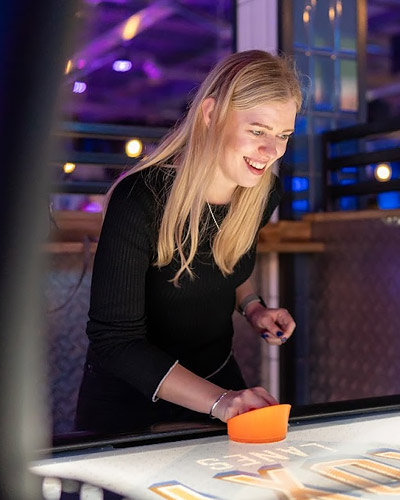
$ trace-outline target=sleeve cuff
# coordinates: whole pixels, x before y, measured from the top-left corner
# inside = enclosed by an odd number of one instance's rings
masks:
[[[174,364],[172,365],[164,376],[159,383],[156,388],[156,389],[153,394],[152,398],[152,402],[156,402],[160,399],[157,396],[157,394],[161,385],[170,373],[179,362],[179,360],[176,360]]]

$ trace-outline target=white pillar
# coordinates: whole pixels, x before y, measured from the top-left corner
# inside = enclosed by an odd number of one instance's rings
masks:
[[[252,49],[260,49],[273,53],[277,53],[278,47],[278,0],[237,0],[237,50],[242,51]],[[279,259],[277,253],[272,253],[260,259],[262,269],[258,268],[261,276],[254,281],[260,284],[260,293],[264,295],[264,299],[270,307],[278,307],[279,289]],[[279,397],[280,386],[279,381],[279,348],[262,343],[260,378],[261,383],[274,397]],[[274,215],[273,220],[277,220],[277,211]]]

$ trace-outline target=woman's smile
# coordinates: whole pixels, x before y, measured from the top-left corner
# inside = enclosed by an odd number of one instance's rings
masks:
[[[253,160],[248,157],[245,156],[244,159],[251,172],[256,175],[262,175],[262,174],[267,166],[267,163]]]

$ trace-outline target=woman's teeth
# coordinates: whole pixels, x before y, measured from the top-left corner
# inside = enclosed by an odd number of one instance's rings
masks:
[[[246,157],[244,157],[245,161],[251,166],[256,169],[261,170],[265,168],[266,166],[266,164],[265,163],[261,163],[253,161]]]

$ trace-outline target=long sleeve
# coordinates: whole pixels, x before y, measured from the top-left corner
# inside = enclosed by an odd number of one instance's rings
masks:
[[[155,200],[140,174],[135,174],[124,179],[113,192],[106,214],[96,253],[92,279],[91,300],[87,332],[90,342],[89,354],[104,369],[128,382],[146,396],[151,398],[160,382],[174,364],[176,360],[165,352],[149,342],[146,333],[145,294],[145,281],[154,251],[156,233],[155,222]]]
[[[233,332],[232,315],[235,305],[235,289],[251,275],[254,264],[256,241],[250,252],[239,260],[232,275],[224,276],[215,264],[211,252],[210,239],[204,239],[193,262],[196,277],[193,281],[187,276],[182,276],[179,288],[170,283],[180,264],[175,260],[160,269],[152,265],[158,236],[158,217],[162,212],[165,203],[166,183],[171,182],[171,174],[144,171],[127,177],[117,186],[111,198],[104,222],[95,259],[92,282],[91,302],[87,332],[90,341],[88,360],[110,373],[126,381],[150,399],[164,378],[177,361],[188,369],[200,376],[205,377],[214,372],[225,361],[231,350]],[[279,201],[280,195],[280,183],[276,181],[263,216],[261,225],[265,225]],[[222,221],[226,214],[227,206],[216,208],[215,214]]]

